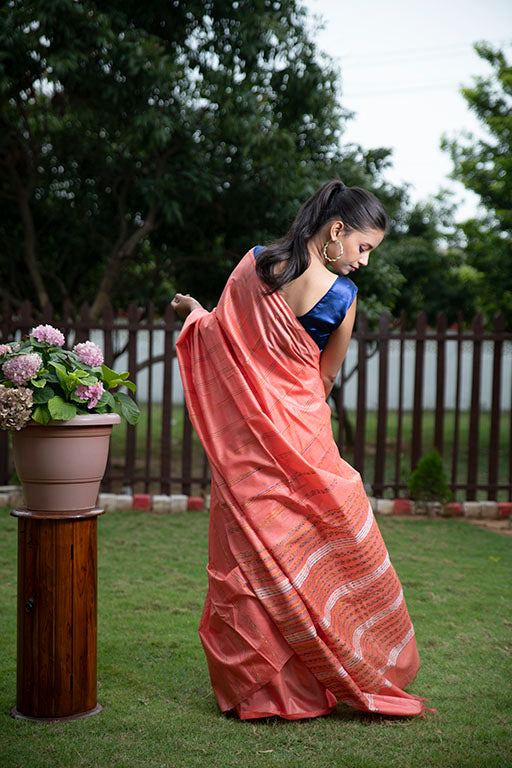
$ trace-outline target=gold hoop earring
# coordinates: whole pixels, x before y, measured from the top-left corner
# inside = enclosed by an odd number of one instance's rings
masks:
[[[335,240],[331,240],[327,241],[323,247],[323,255],[325,260],[332,263],[338,261],[342,256],[344,251],[343,246],[341,240],[337,239]],[[330,258],[327,254],[327,249],[330,243],[337,243],[339,246],[340,252],[338,256],[334,258]]]

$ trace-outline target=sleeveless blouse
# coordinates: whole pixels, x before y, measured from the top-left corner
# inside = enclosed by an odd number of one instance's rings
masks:
[[[340,275],[320,300],[306,313],[296,318],[317,344],[320,350],[323,351],[332,332],[337,329],[343,320],[357,292],[357,287],[349,277]],[[266,247],[257,244],[253,249],[255,259]]]

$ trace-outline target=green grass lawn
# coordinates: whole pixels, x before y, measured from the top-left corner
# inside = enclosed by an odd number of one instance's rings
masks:
[[[379,525],[402,584],[416,632],[422,667],[409,692],[427,696],[440,714],[427,713],[427,718],[396,718],[362,713],[340,704],[330,716],[306,721],[289,722],[276,719],[246,722],[220,715],[210,687],[206,664],[197,632],[206,583],[208,517],[203,511],[157,517],[137,511],[107,513],[99,519],[99,610],[98,665],[99,700],[105,708],[101,714],[75,722],[45,724],[11,719],[8,712],[15,703],[16,629],[16,520],[3,509],[0,515],[0,702],[0,768],[245,768],[504,768],[512,766],[511,706],[512,702],[512,614],[511,610],[512,540],[457,520],[379,518]]]

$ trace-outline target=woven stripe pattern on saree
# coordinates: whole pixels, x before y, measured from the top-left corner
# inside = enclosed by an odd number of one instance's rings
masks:
[[[359,474],[341,458],[332,434],[331,415],[319,373],[319,350],[279,293],[269,294],[256,275],[253,254],[249,251],[232,273],[215,310],[196,309],[187,317],[177,343],[177,352],[190,419],[206,451],[212,471],[208,572],[208,591],[199,629],[215,694],[222,712],[234,709],[243,718],[277,714],[290,719],[328,713],[338,699],[360,710],[396,715],[424,715],[424,699],[402,690],[415,678],[419,665],[414,632],[400,583],[375,520]]]

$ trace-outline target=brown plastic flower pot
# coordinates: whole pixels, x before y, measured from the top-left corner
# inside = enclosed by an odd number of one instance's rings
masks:
[[[111,431],[114,424],[120,423],[121,418],[117,413],[79,415],[67,421],[53,421],[46,425],[32,423],[13,435],[14,461],[21,484],[27,509],[35,511],[66,514],[94,509],[107,461]]]

